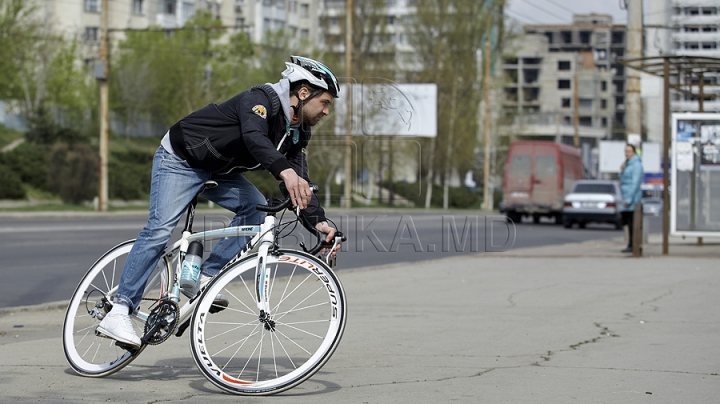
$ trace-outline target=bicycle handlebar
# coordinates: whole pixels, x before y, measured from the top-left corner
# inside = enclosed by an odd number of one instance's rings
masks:
[[[309,220],[301,215],[297,215],[304,227],[316,237],[317,243],[312,248],[307,249],[303,243],[300,244],[304,251],[312,255],[319,253],[323,248],[332,247],[336,244],[333,242],[327,242],[325,239],[325,234],[315,228],[313,224],[309,222]],[[255,206],[257,210],[268,213],[277,213],[287,208],[291,208],[291,200],[289,196],[286,199],[277,204],[271,204],[265,205],[259,204]],[[341,241],[346,241],[346,237],[341,231],[336,231],[335,238]],[[314,194],[318,192],[319,188],[317,185],[311,184],[311,189]]]

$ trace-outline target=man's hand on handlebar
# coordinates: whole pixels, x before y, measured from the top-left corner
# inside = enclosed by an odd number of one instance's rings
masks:
[[[332,244],[334,242],[336,230],[335,228],[330,226],[327,222],[323,221],[316,224],[315,228],[326,235],[325,242]],[[334,258],[341,247],[341,243],[339,241],[334,247],[332,251],[330,251],[330,256]],[[327,248],[323,248],[320,253],[324,255],[327,253]]]
[[[279,176],[283,181],[288,192],[292,205],[297,207],[302,210],[306,208],[311,201],[312,193],[309,183],[301,177],[292,169],[284,169]]]

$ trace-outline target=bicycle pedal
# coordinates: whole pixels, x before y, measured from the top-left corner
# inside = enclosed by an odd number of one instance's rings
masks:
[[[117,340],[114,344],[120,348],[130,352],[134,352],[138,350],[138,347],[118,341]]]

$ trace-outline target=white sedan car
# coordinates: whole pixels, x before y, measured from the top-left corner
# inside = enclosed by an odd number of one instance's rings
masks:
[[[620,189],[620,185],[618,181],[605,180],[579,180],[574,184],[571,192],[564,197],[563,216],[563,223],[564,227],[569,228],[577,223],[579,228],[584,228],[586,224],[590,222],[603,223],[610,223],[614,225],[616,229],[622,229],[621,209],[623,204]]]

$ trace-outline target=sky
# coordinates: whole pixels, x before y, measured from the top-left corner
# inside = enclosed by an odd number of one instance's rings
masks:
[[[612,15],[614,24],[625,24],[627,21],[627,11],[620,8],[624,0],[507,0],[507,5],[505,10],[505,14],[523,24],[568,24],[572,23],[572,14],[587,14],[591,13],[608,14]]]

